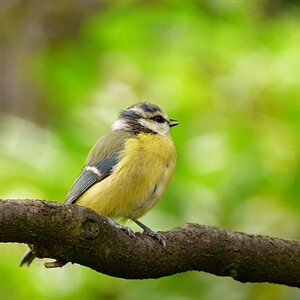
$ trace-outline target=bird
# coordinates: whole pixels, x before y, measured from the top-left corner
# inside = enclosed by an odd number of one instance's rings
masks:
[[[143,229],[143,233],[157,240],[165,247],[166,239],[162,234],[155,232],[138,220],[155,206],[165,190],[173,174],[176,163],[176,150],[169,129],[179,124],[178,120],[170,119],[158,105],[147,102],[140,102],[121,111],[117,120],[113,123],[111,131],[100,138],[91,150],[86,160],[86,164],[68,192],[64,204],[74,204],[87,207],[108,218],[109,223],[115,227],[125,232],[131,237],[135,237],[135,233],[128,227],[120,224],[115,220],[131,220]],[[21,259],[20,266],[25,265],[29,266],[35,257],[29,248]]]

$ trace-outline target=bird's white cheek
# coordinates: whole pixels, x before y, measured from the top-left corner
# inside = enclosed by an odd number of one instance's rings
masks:
[[[163,131],[163,135],[167,136],[167,134],[168,136],[170,132],[169,125],[165,125],[167,126],[164,126]]]
[[[144,119],[140,118],[142,119],[138,119],[138,123],[142,126],[151,130],[153,130],[153,128],[152,124]]]

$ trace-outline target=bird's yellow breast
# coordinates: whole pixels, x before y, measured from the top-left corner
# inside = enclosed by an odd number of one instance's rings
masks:
[[[125,147],[121,155],[121,160],[115,167],[111,175],[91,187],[81,196],[77,199],[76,204],[88,207],[96,211],[100,214],[117,218],[128,218],[136,220],[149,211],[157,202],[161,196],[170,180],[174,170],[176,161],[176,154],[172,139],[168,136],[161,136],[157,134],[149,134],[141,133],[136,136],[127,140]]]

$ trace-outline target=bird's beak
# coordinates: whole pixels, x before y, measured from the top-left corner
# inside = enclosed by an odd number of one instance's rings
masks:
[[[179,122],[178,121],[173,119],[169,119],[169,126],[172,127],[176,126],[177,125],[181,123]]]

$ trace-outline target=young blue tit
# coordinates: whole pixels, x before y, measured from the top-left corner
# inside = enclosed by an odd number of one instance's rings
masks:
[[[112,131],[100,138],[89,153],[85,166],[71,188],[65,200],[65,204],[75,204],[91,208],[98,213],[107,217],[111,224],[134,237],[132,230],[117,223],[112,219],[129,219],[133,221],[143,229],[144,233],[158,240],[165,246],[167,240],[160,234],[155,232],[137,220],[154,207],[164,192],[173,174],[176,162],[176,151],[170,133],[170,128],[179,124],[179,122],[171,119],[156,105],[147,102],[143,102],[132,106],[122,111],[117,120],[112,126]],[[23,257],[20,265],[26,264],[30,265],[34,257],[29,249]]]

